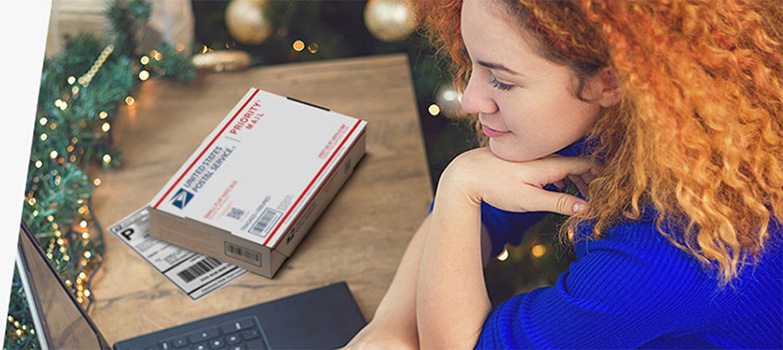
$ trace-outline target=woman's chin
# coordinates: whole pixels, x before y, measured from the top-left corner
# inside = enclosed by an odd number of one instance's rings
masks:
[[[491,139],[489,143],[489,148],[492,153],[497,157],[504,160],[511,162],[524,162],[534,160],[546,156],[546,154],[542,155],[538,155],[526,152],[522,149],[516,148],[516,149],[507,147],[504,145]]]

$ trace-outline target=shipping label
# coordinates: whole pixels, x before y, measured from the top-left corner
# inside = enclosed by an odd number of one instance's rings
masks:
[[[222,287],[246,273],[247,271],[231,264],[225,263],[211,257],[194,252],[155,238],[149,235],[149,213],[148,208],[144,207],[111,226],[109,230],[173,283],[193,300],[197,300]],[[187,204],[185,199],[183,197],[183,203]]]

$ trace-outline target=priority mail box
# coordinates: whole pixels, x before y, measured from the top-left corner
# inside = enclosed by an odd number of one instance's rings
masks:
[[[154,237],[244,268],[252,272],[271,278],[304,237],[311,226],[349,176],[365,152],[365,134],[366,122],[318,107],[252,88],[228,114],[150,203],[150,234]]]

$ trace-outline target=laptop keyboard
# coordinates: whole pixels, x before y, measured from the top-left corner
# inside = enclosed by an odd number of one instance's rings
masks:
[[[162,350],[214,350],[218,349],[233,350],[263,350],[267,349],[260,327],[253,317],[249,317],[240,320],[228,322],[224,324],[219,324],[207,329],[203,329],[196,332],[184,334],[175,338],[167,339],[159,342],[157,349]]]

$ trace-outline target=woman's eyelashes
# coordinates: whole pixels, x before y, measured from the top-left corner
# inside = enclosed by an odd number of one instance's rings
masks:
[[[505,91],[509,90],[515,86],[513,85],[507,84],[499,81],[495,76],[491,76],[490,81],[494,88]]]

